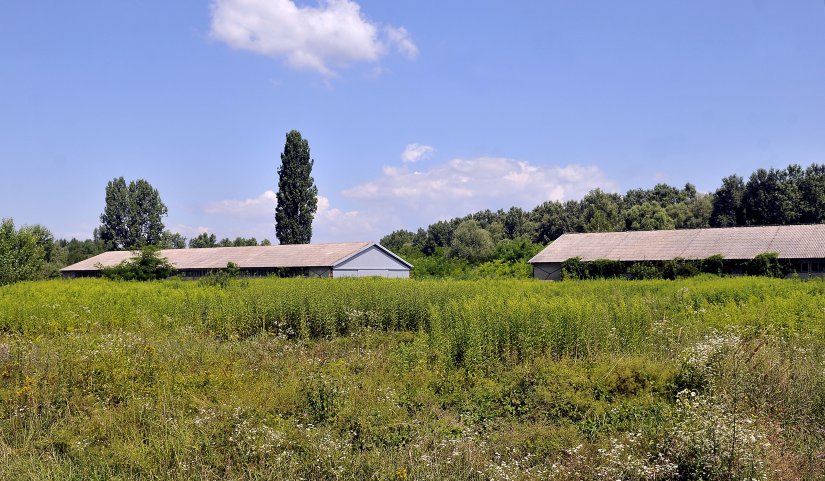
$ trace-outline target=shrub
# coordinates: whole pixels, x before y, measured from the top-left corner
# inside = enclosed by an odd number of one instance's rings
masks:
[[[165,258],[160,256],[159,249],[152,247],[145,247],[141,250],[136,252],[133,257],[124,261],[117,265],[109,267],[98,266],[102,276],[114,280],[126,280],[145,281],[165,279],[171,277],[175,272],[174,266]]]
[[[473,273],[473,277],[478,278],[503,279],[506,278],[528,278],[532,277],[532,266],[525,261],[510,262],[500,259],[491,261],[480,264]]]
[[[778,254],[774,252],[767,252],[756,255],[747,265],[747,273],[754,276],[777,277],[783,277],[784,274],[783,269],[778,258]]]
[[[635,262],[629,267],[627,273],[631,279],[656,279],[662,277],[662,273],[654,262]]]
[[[706,258],[700,262],[700,266],[701,272],[711,274],[721,275],[724,271],[724,258],[721,254],[717,254]]]
[[[574,257],[564,261],[562,264],[562,279],[588,279],[588,267],[587,263],[583,262],[580,257]]]
[[[218,286],[222,288],[227,288],[230,284],[232,280],[238,278],[240,274],[239,266],[235,263],[230,261],[225,269],[214,271],[216,270],[211,271],[205,276],[199,279],[199,284],[207,286]]]
[[[681,258],[676,258],[669,261],[665,261],[662,265],[662,270],[661,272],[662,278],[672,280],[679,278],[690,277],[695,276],[699,271],[695,262],[686,260]]]
[[[587,268],[588,278],[594,279],[601,278],[607,279],[610,278],[622,277],[625,273],[625,268],[623,262],[606,259],[598,259],[588,263]]]

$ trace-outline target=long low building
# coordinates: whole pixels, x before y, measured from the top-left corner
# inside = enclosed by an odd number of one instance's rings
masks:
[[[248,276],[265,276],[274,274],[296,276],[321,277],[358,277],[375,276],[395,278],[409,278],[412,265],[379,244],[371,242],[352,243],[306,244],[292,245],[175,249],[160,250],[160,256],[165,258],[177,269],[177,273],[186,278],[197,278],[216,270],[225,269],[230,261],[237,264],[242,274]],[[130,251],[109,251],[61,269],[64,278],[100,276],[99,266],[112,267],[136,255]]]
[[[563,234],[529,261],[532,265],[535,279],[556,280],[561,278],[562,263],[568,259],[578,257],[584,262],[602,259],[627,262],[672,260],[678,258],[698,261],[718,254],[729,260],[747,260],[766,252],[778,253],[778,258],[794,262],[795,270],[803,277],[822,276],[825,269],[825,224],[809,225],[767,226],[624,232]]]

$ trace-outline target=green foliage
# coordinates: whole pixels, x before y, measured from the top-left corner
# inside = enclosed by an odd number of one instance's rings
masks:
[[[170,479],[183,480],[312,479],[463,479],[575,480],[821,479],[825,466],[817,454],[825,449],[820,429],[825,421],[825,284],[819,281],[708,277],[670,281],[623,282],[618,280],[554,283],[523,281],[417,281],[382,279],[254,279],[219,290],[180,280],[146,283],[85,279],[20,283],[0,288],[0,433],[1,479]]]
[[[117,265],[109,267],[98,266],[102,276],[112,280],[135,281],[149,281],[166,279],[175,274],[175,267],[165,258],[161,256],[158,249],[153,247],[145,247],[135,252],[133,257],[124,261]]]
[[[722,179],[722,186],[719,187],[714,194],[711,218],[711,225],[715,227],[729,227],[743,224],[742,199],[745,187],[742,177],[732,175]]]
[[[495,250],[495,246],[489,233],[485,230],[479,227],[475,221],[471,220],[467,220],[460,225],[455,231],[450,245],[449,256],[465,260],[470,263],[478,263],[490,259],[493,255]]]
[[[543,245],[530,242],[528,239],[521,237],[512,240],[508,239],[502,240],[496,244],[495,249],[494,258],[500,260],[512,263],[522,261],[528,261],[541,251],[544,247]]]
[[[482,279],[528,279],[532,277],[532,266],[524,260],[509,262],[502,259],[495,259],[495,260],[482,263],[473,270],[471,277]]]
[[[627,270],[627,273],[630,279],[642,280],[647,279],[662,279],[662,271],[655,262],[641,261],[643,262],[635,262],[630,265]]]
[[[496,247],[503,242],[520,239],[539,245],[546,245],[565,233],[632,230],[685,229],[753,225],[825,222],[825,165],[813,164],[804,169],[796,164],[781,170],[756,170],[747,182],[735,175],[724,178],[720,187],[712,195],[698,193],[695,186],[689,183],[680,188],[660,183],[649,189],[630,189],[623,195],[593,189],[581,199],[564,202],[547,201],[528,211],[515,207],[495,211],[485,210],[448,220],[442,220],[416,231],[401,230],[390,233],[382,239],[382,244],[397,252],[402,249],[415,255],[435,256],[438,249],[451,249],[458,227],[470,220],[488,234]],[[726,262],[725,270],[729,272],[742,270],[734,262]],[[689,271],[677,275],[687,275],[695,268],[702,271],[702,266],[682,264]],[[457,272],[461,278],[471,275],[465,268]],[[497,251],[489,260],[504,259],[508,261]],[[428,273],[438,269],[427,268]],[[669,272],[668,277],[676,274]]]
[[[681,258],[675,258],[675,259],[662,262],[661,269],[661,278],[670,280],[674,280],[679,278],[692,277],[698,274],[700,271],[698,264],[702,264],[692,261],[688,261]]]
[[[105,252],[106,248],[103,242],[99,239],[93,239],[80,240],[73,238],[69,240],[62,239],[57,241],[58,247],[64,251],[64,261],[66,265],[73,264],[89,258],[99,254]]]
[[[403,247],[412,247],[415,235],[411,232],[403,229],[401,230],[395,231],[381,239],[380,244],[394,252],[399,252]]]
[[[1,219],[0,224],[0,285],[8,284],[20,281],[42,278],[44,268],[47,262],[47,255],[51,255],[51,250],[54,245],[49,232],[40,226],[24,226],[16,230],[12,219]]]
[[[218,247],[216,235],[204,232],[189,240],[189,248],[207,248]]]
[[[701,272],[710,274],[721,275],[724,273],[724,269],[725,261],[723,256],[719,254],[713,255],[706,258],[701,262],[700,269]]]
[[[159,246],[164,249],[181,249],[186,248],[187,239],[179,233],[172,233],[171,231],[165,230],[162,235],[161,241]]]
[[[235,279],[239,278],[240,274],[239,266],[236,263],[229,261],[225,269],[213,270],[209,272],[204,276],[198,279],[198,283],[203,286],[216,286],[225,289],[229,287]]]
[[[748,274],[754,276],[779,277],[783,277],[786,273],[778,257],[778,254],[773,252],[767,252],[755,256],[747,265],[747,270]]]
[[[589,279],[605,279],[618,278],[625,275],[625,267],[622,262],[605,259],[598,259],[587,263],[587,274]]]
[[[436,248],[431,255],[425,255],[413,247],[404,247],[397,252],[400,256],[412,264],[411,276],[415,278],[443,278],[464,279],[471,277],[470,273],[473,269],[466,260],[446,256],[444,248]]]
[[[123,177],[118,177],[109,182],[106,187],[106,204],[103,212],[100,217],[101,225],[99,229],[100,238],[111,250],[126,250],[148,246],[161,244],[163,237],[164,226],[161,218],[167,215],[167,208],[160,198],[158,191],[151,186],[146,180],[141,179],[129,182],[128,187]]]
[[[600,279],[608,279],[622,277],[625,275],[625,266],[622,262],[605,259],[599,259],[588,262],[584,262],[578,257],[568,259],[562,263],[562,279],[569,280]]]
[[[276,235],[280,244],[306,244],[310,242],[312,235],[312,223],[317,207],[317,188],[311,175],[314,160],[310,156],[310,150],[307,140],[303,139],[299,131],[293,130],[286,134],[286,142],[281,158],[281,165],[278,170],[279,181],[278,185],[276,215]]]
[[[658,202],[646,202],[640,205],[636,205],[629,209],[626,215],[626,224],[628,230],[660,230],[675,229],[675,222],[670,217],[665,209]]]
[[[562,264],[561,276],[563,280],[580,280],[589,278],[588,264],[582,261],[580,257],[574,257],[564,261]]]
[[[583,221],[586,232],[609,232],[622,230],[623,224],[621,213],[622,197],[618,194],[609,194],[604,192],[597,188],[585,195],[581,202],[584,212],[584,217]]]

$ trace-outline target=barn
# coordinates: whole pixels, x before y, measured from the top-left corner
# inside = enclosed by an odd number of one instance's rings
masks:
[[[198,249],[168,249],[160,251],[160,255],[168,260],[182,277],[192,279],[201,277],[212,271],[226,268],[229,261],[237,264],[243,276],[266,276],[270,275],[320,277],[358,277],[375,276],[393,278],[409,278],[412,265],[379,244],[371,242],[339,243],[261,246],[204,248]],[[132,257],[135,253],[128,251],[109,251],[61,269],[64,278],[100,276],[99,266],[110,267]]]
[[[791,262],[799,277],[822,277],[825,270],[825,224],[809,225],[766,226],[623,232],[564,234],[530,260],[535,278],[546,280],[560,280],[562,264],[567,259],[578,257],[585,262],[603,259],[623,262],[664,261],[676,259],[699,260],[720,254],[726,260],[749,260],[760,254],[768,252],[777,253],[779,258]]]

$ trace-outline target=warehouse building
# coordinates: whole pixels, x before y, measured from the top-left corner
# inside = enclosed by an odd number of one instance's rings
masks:
[[[770,252],[776,253],[780,259],[790,262],[797,274],[803,278],[822,277],[825,270],[825,224],[803,225],[740,227],[678,230],[564,234],[530,260],[535,278],[546,280],[560,280],[562,264],[565,260],[577,257],[586,262],[603,259],[630,263],[644,261],[664,261],[677,259],[700,260],[719,254],[726,260],[749,260],[760,254]]]
[[[177,269],[177,273],[185,278],[198,278],[216,270],[225,269],[230,261],[238,265],[241,275],[248,276],[266,276],[270,275],[320,277],[358,277],[375,276],[393,278],[409,278],[412,265],[379,244],[370,242],[340,243],[210,248],[190,249],[168,249],[160,251],[160,256],[165,258]],[[116,265],[132,257],[135,253],[128,251],[109,251],[61,269],[64,278],[100,276],[99,266],[108,267]]]

